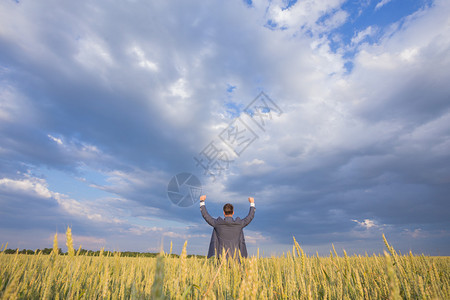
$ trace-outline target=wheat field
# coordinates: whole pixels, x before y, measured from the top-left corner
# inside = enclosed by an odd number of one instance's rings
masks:
[[[175,257],[169,253],[161,253],[157,258],[141,257],[121,257],[119,253],[95,256],[80,255],[73,249],[71,235],[69,231],[67,237],[68,255],[60,255],[54,252],[50,255],[39,253],[33,255],[19,254],[4,254],[4,248],[0,255],[0,295],[2,299],[450,299],[448,283],[450,278],[450,258],[398,254],[384,238],[387,250],[383,255],[347,256],[344,250],[344,256],[338,256],[334,248],[327,257],[307,256],[294,238],[293,250],[281,256],[241,258],[241,262],[193,257],[187,257],[185,244],[179,257]],[[54,249],[57,249],[56,235]]]

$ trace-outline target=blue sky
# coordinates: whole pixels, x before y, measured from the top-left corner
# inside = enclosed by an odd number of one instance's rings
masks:
[[[162,242],[167,251],[171,240],[177,253],[187,238],[189,253],[206,254],[211,230],[201,217],[197,204],[186,208],[177,207],[167,198],[167,185],[172,177],[181,172],[191,172],[200,177],[210,213],[218,217],[225,202],[235,203],[236,215],[244,217],[248,210],[247,196],[255,197],[257,209],[255,219],[245,230],[249,253],[279,254],[291,250],[293,235],[308,253],[328,254],[332,244],[351,253],[380,253],[383,249],[382,232],[401,252],[450,255],[449,211],[450,171],[450,2],[441,0],[431,1],[370,0],[360,1],[329,0],[319,1],[181,1],[59,2],[45,1],[1,1],[0,6],[0,242],[15,248],[51,248],[53,234],[58,231],[63,246],[65,227],[72,226],[75,244],[87,249],[158,251]],[[212,141],[221,143],[220,136],[238,116],[251,127],[257,137],[238,158],[227,152],[233,162],[214,182],[192,160]],[[283,111],[267,122],[264,132],[246,117],[244,108],[262,91]]]

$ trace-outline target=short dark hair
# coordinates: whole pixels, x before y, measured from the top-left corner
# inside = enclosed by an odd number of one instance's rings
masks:
[[[233,205],[229,203],[228,203],[224,205],[223,210],[225,215],[229,215],[233,214],[234,210]]]

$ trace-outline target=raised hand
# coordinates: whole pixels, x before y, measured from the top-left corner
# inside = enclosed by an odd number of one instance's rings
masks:
[[[253,197],[249,197],[248,200],[250,203],[254,203],[254,198]],[[206,197],[206,196],[205,195],[205,197]]]
[[[200,201],[205,201],[206,199],[206,195],[202,195],[201,197],[200,195]]]

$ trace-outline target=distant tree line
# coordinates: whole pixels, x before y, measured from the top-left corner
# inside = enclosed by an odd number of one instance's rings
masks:
[[[78,255],[91,256],[101,256],[99,255],[108,256],[113,256],[118,253],[122,257],[156,257],[160,253],[138,252],[126,251],[122,252],[114,251],[101,251],[99,250],[95,251],[83,249],[80,249],[77,251]],[[38,249],[34,250],[24,249],[19,251],[19,249],[7,249],[3,251],[6,254],[17,254],[15,253],[31,255],[42,253],[44,255],[48,255],[52,253],[53,249],[51,248],[45,248],[43,249]],[[68,252],[62,252],[61,248],[58,248],[58,255],[68,255]],[[200,255],[187,255],[187,257],[191,257],[204,258],[204,256]],[[179,255],[175,254],[170,254],[171,257],[179,257]]]

